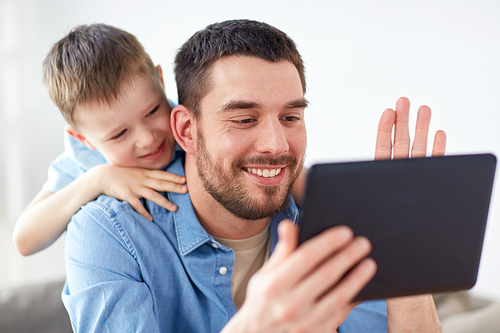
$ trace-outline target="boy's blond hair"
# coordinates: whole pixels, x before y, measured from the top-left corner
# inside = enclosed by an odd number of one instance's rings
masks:
[[[121,89],[126,83],[130,84],[138,74],[151,78],[161,94],[165,94],[160,82],[159,74],[150,58],[136,38],[131,34],[112,26],[100,24],[78,26],[71,30],[69,34],[55,44],[45,59],[43,65],[43,80],[51,98],[58,107],[66,121],[72,125],[76,125],[77,115],[75,111],[79,106],[95,102],[109,104],[117,99]]]

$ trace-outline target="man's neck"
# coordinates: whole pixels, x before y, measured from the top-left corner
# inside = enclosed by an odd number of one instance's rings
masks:
[[[200,223],[209,234],[216,237],[231,239],[242,239],[254,236],[263,231],[269,225],[270,217],[258,220],[246,220],[235,216],[218,202],[207,192],[198,176],[196,167],[191,155],[186,155],[185,169],[190,198],[196,215]]]

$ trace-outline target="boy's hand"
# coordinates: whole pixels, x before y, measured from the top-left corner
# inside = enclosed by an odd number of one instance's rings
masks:
[[[107,164],[96,166],[88,172],[96,172],[100,181],[101,193],[126,201],[140,214],[152,222],[152,217],[146,210],[139,199],[143,198],[153,202],[170,211],[176,211],[178,207],[169,201],[158,192],[166,192],[187,193],[186,179],[184,177],[160,170],[151,170],[139,168],[127,167],[121,167]]]

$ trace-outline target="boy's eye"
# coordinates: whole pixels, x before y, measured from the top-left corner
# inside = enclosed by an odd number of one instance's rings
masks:
[[[157,105],[154,109],[147,113],[146,117],[154,115],[156,112],[157,114],[158,108],[159,110],[159,105]]]
[[[124,130],[123,130],[111,138],[111,140],[115,140],[119,138],[125,134],[126,130],[125,128]]]

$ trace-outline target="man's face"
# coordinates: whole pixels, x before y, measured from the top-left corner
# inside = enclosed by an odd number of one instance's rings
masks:
[[[254,57],[238,56],[228,56],[220,59],[214,63],[211,75],[211,90],[200,102],[200,116],[197,120],[196,164],[199,176],[206,190],[229,211],[241,218],[252,220],[268,217],[276,214],[285,208],[293,183],[301,171],[306,145],[306,133],[304,119],[304,110],[307,104],[304,98],[300,79],[297,71],[293,64],[287,61],[275,63]]]
[[[170,107],[165,97],[151,79],[138,75],[130,84],[126,84],[120,91],[118,99],[109,104],[95,103],[81,107],[78,116],[78,129],[84,137],[85,143],[89,148],[99,150],[110,163],[118,166],[137,167],[149,169],[161,169],[169,163],[173,150],[174,142],[170,126]]]

